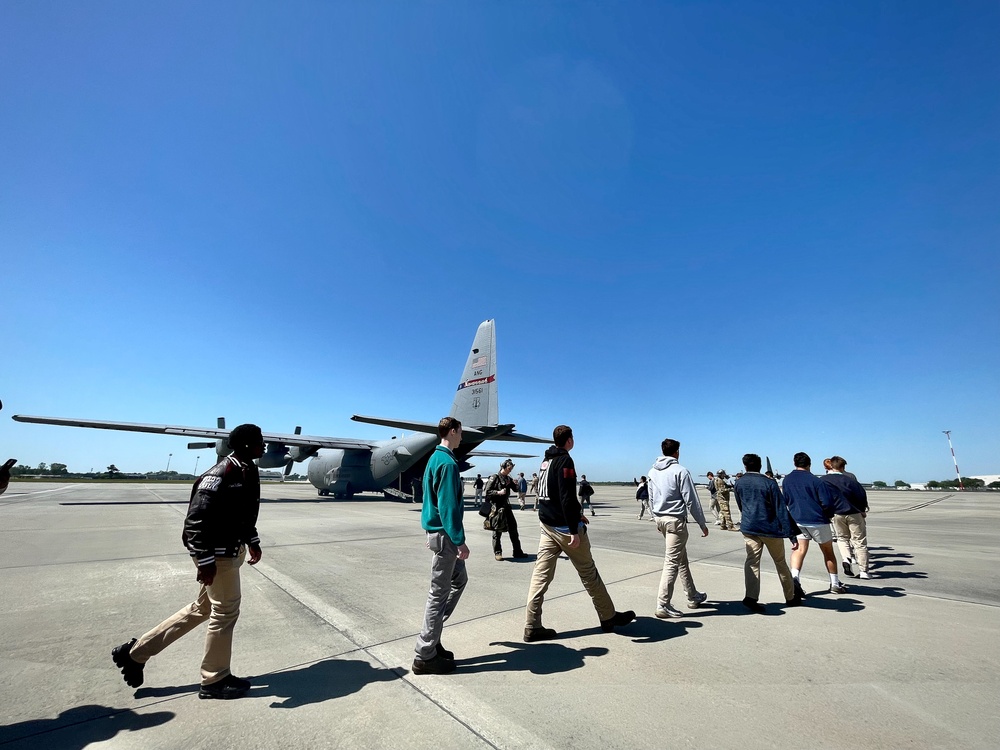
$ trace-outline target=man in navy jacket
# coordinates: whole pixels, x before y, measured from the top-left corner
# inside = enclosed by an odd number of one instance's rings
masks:
[[[849,589],[839,581],[836,558],[833,548],[833,536],[830,524],[832,517],[837,513],[850,513],[850,505],[829,485],[811,473],[811,458],[805,452],[798,452],[793,458],[795,470],[785,477],[783,485],[784,494],[790,514],[800,529],[798,550],[793,551],[791,557],[791,572],[797,594],[802,595],[799,577],[803,560],[808,550],[810,541],[815,541],[819,544],[830,579],[830,593],[844,594]]]
[[[746,595],[742,603],[753,612],[763,612],[763,608],[758,602],[760,587],[760,563],[762,551],[766,547],[774,563],[787,605],[794,606],[801,604],[801,596],[795,589],[790,571],[785,559],[784,538],[790,539],[793,552],[799,548],[797,536],[799,530],[790,515],[780,489],[774,480],[761,474],[762,461],[757,454],[745,454],[742,459],[746,473],[736,481],[734,493],[737,504],[741,512],[741,531],[745,539],[747,558],[744,566]]]

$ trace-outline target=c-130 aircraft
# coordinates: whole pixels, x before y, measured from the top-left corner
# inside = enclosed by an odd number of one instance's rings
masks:
[[[361,492],[381,491],[388,497],[419,500],[419,485],[428,457],[438,443],[437,422],[423,422],[354,415],[352,421],[395,427],[416,433],[402,438],[381,441],[263,432],[267,450],[258,463],[261,468],[285,467],[286,476],[294,463],[310,459],[306,475],[321,495],[344,499]],[[499,424],[496,373],[496,341],[494,320],[486,320],[479,326],[449,413],[463,423],[463,440],[455,452],[461,472],[473,467],[467,460],[472,457],[533,457],[523,454],[474,450],[486,440],[538,443],[550,443],[548,439],[516,433],[514,424]],[[19,422],[140,432],[214,439],[214,443],[190,442],[188,448],[214,447],[219,458],[229,455],[228,433],[221,418],[217,428],[205,428],[19,415],[11,417]],[[317,455],[321,449],[331,449],[330,453]]]

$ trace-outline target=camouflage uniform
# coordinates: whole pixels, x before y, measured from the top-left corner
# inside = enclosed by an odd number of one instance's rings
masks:
[[[729,504],[730,496],[730,488],[726,481],[727,476],[723,470],[717,473],[715,479],[716,499],[719,505],[720,521],[720,530],[736,530],[730,512]]]

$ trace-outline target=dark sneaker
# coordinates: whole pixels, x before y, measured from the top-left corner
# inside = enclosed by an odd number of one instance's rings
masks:
[[[854,575],[851,566],[851,562],[848,560],[842,560],[842,567],[844,574],[848,577],[854,577]]]
[[[455,661],[443,658],[439,653],[429,660],[415,658],[411,668],[412,673],[417,675],[428,674],[447,674],[455,671]]]
[[[797,592],[792,599],[786,601],[786,606],[792,607],[796,606],[800,606],[802,603],[802,598]]]
[[[454,661],[454,653],[444,648],[442,644],[439,642],[436,647],[436,652],[437,656],[450,661]]]
[[[130,642],[126,643],[114,648],[111,653],[114,664],[119,668],[122,673],[125,682],[129,687],[137,688],[143,684],[144,680],[143,672],[144,664],[136,662],[131,658],[130,653],[131,649],[137,641],[133,638]]]
[[[230,674],[226,677],[214,683],[200,686],[199,695],[199,699],[220,699],[224,700],[237,699],[245,696],[250,689],[251,684],[248,680],[242,679]]]
[[[522,639],[526,642],[534,642],[554,639],[558,634],[554,629],[542,627],[535,627],[531,628],[525,627]]]
[[[829,590],[830,593],[837,594],[844,594],[848,592],[848,587],[842,583],[838,582],[837,584],[832,584]]]
[[[614,628],[626,625],[634,621],[636,616],[634,611],[627,611],[625,612],[616,612],[613,617],[607,620],[601,621],[601,627],[604,632],[612,632]]]
[[[805,593],[798,579],[793,579],[794,593],[794,598],[801,600],[805,597]]]
[[[512,557],[516,559],[523,559],[528,557],[528,555],[522,551],[518,551],[518,552],[513,553]]]
[[[747,597],[742,600],[742,604],[753,613],[762,614],[765,612],[764,606],[760,605],[757,599]]]

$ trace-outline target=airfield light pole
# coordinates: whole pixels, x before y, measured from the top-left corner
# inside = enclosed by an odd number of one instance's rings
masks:
[[[960,490],[964,490],[964,487],[962,483],[956,456],[954,450],[950,436],[950,430],[945,430],[941,432],[943,432],[947,437],[953,460],[955,467]]]
[[[194,474],[197,478],[197,472],[198,464],[200,459],[200,455],[196,455],[196,461],[194,470]]]
[[[168,453],[168,460],[167,464],[166,471],[165,473],[169,473],[169,468],[172,457],[172,453]]]

